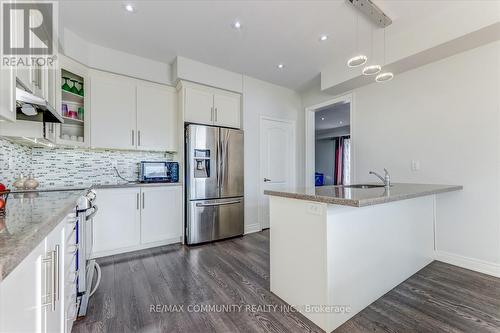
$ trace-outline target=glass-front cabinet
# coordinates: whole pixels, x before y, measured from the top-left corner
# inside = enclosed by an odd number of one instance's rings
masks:
[[[62,55],[59,59],[60,69],[57,76],[57,110],[62,116],[64,120],[63,124],[58,125],[56,142],[61,145],[80,147],[90,147],[90,104],[87,94],[89,91],[89,80],[87,70],[84,66]]]

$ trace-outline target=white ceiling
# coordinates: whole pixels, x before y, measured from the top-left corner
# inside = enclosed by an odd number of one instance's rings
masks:
[[[71,30],[90,42],[107,47],[167,63],[171,63],[179,55],[294,89],[301,89],[320,73],[321,68],[333,61],[344,61],[345,49],[353,49],[354,10],[343,0],[316,1],[131,1],[137,10],[134,14],[124,11],[124,1],[73,1],[65,0],[60,2],[60,26]],[[451,1],[379,0],[375,2],[394,20],[404,20],[411,24],[418,22],[419,17],[444,9]],[[242,21],[241,31],[237,31],[230,26],[236,20]],[[320,34],[327,34],[330,38],[325,42],[319,42]],[[284,71],[276,68],[278,63],[285,63]],[[362,17],[359,22],[368,26],[367,21]]]
[[[318,131],[332,129],[345,126],[350,125],[350,103],[338,103],[324,109],[315,112],[315,130]]]

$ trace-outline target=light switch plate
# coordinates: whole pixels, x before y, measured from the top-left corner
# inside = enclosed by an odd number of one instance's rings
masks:
[[[412,160],[411,163],[411,170],[414,171],[419,171],[420,169],[420,161],[418,160]]]

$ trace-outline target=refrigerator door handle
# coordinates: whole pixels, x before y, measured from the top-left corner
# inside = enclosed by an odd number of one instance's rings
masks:
[[[215,146],[215,166],[216,182],[217,190],[220,186],[220,182],[219,165],[219,157],[220,151],[219,142],[218,138],[217,138]]]
[[[218,144],[219,146],[219,165],[218,169],[219,179],[218,187],[221,188],[223,184],[223,177],[224,159],[224,152],[223,147],[222,138],[221,136]]]
[[[241,203],[241,200],[237,200],[233,201],[224,202],[212,203],[198,203],[197,202],[196,207],[203,207],[220,206],[225,205],[236,204]]]

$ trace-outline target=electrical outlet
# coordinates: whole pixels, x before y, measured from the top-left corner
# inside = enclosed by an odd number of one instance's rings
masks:
[[[414,171],[419,171],[420,169],[420,161],[418,160],[412,160],[411,163],[411,170]]]
[[[322,206],[318,204],[309,204],[307,210],[309,214],[316,215],[321,215],[322,213]]]

